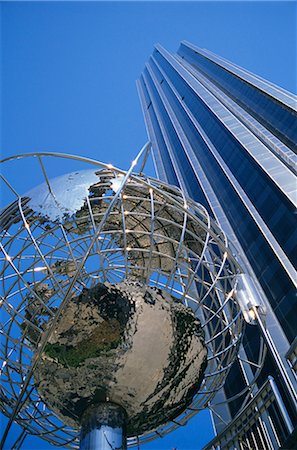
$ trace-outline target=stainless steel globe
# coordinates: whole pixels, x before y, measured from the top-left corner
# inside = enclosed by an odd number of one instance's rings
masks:
[[[110,402],[121,406],[127,415],[128,445],[137,445],[164,435],[186,421],[206,406],[222,385],[236,356],[242,333],[242,315],[234,297],[238,266],[230,251],[226,237],[204,207],[185,197],[180,189],[133,172],[137,159],[127,173],[103,163],[69,155],[44,153],[19,156],[4,162],[15,164],[30,156],[44,178],[44,182],[23,195],[17,193],[13,181],[2,175],[5,185],[15,197],[1,212],[1,232],[2,270],[0,275],[3,291],[1,302],[2,363],[0,396],[2,412],[10,418],[6,434],[12,421],[17,421],[27,432],[36,434],[54,444],[74,448],[78,446],[78,432],[84,411],[98,402]],[[75,161],[92,167],[55,177],[54,173],[61,157],[71,164]],[[45,161],[55,162],[47,170]]]

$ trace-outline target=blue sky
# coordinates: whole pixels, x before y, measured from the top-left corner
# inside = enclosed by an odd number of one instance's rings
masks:
[[[2,53],[1,77],[2,85],[1,156],[5,157],[17,153],[40,151],[49,151],[79,154],[111,163],[126,169],[147,138],[135,84],[155,43],[159,42],[170,51],[176,51],[181,40],[185,39],[201,47],[206,48],[291,91],[296,91],[296,38],[295,34],[296,2],[194,2],[146,2],[142,1],[126,2],[110,2],[2,2],[0,6],[2,11],[1,43]],[[186,426],[169,436],[142,447],[148,450],[171,450],[174,446],[179,450],[200,450],[212,435],[211,424],[206,413],[197,416]],[[34,176],[22,168],[13,172],[14,182],[20,191],[35,186]],[[30,450],[52,448],[38,438],[29,438],[22,448]],[[61,173],[70,171],[63,163],[56,170]],[[152,173],[152,166],[148,165],[147,172]]]

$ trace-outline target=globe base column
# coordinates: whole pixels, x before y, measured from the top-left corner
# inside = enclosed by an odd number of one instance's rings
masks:
[[[124,409],[116,404],[108,402],[90,406],[83,414],[81,422],[80,450],[109,450],[113,449],[122,450],[126,450],[127,446],[126,429],[126,419],[127,417]]]

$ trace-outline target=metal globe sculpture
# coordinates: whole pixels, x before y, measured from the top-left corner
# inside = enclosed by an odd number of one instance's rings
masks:
[[[17,422],[25,429],[18,442],[28,433],[36,434],[54,444],[71,448],[77,448],[81,426],[81,447],[87,449],[90,429],[102,426],[113,447],[122,446],[127,433],[129,446],[138,445],[163,435],[184,423],[200,410],[204,408],[222,385],[236,355],[242,332],[242,315],[234,297],[238,265],[230,253],[226,237],[202,206],[184,197],[181,190],[131,171],[147,150],[146,146],[127,172],[84,158],[60,154],[44,154],[22,155],[10,159],[13,163],[28,156],[37,163],[44,182],[20,196],[9,179],[2,176],[6,187],[17,197],[1,213],[1,247],[3,263],[1,278],[3,293],[1,304],[2,362],[0,391],[2,412],[10,418],[3,442],[13,421]],[[49,175],[44,160],[58,162],[60,158],[87,163],[92,167],[57,177]],[[54,171],[58,164],[50,164]]]

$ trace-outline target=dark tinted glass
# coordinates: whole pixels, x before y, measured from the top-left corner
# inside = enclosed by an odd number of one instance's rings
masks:
[[[297,132],[297,128],[296,113],[285,106],[272,97],[214,62],[182,44],[178,52],[187,61],[206,76],[221,89],[265,126],[289,147],[296,150]]]
[[[188,139],[198,158],[200,163],[226,214],[274,310],[282,313],[278,314],[278,318],[290,342],[292,341],[297,333],[297,323],[293,314],[297,307],[296,300],[292,302],[294,288],[289,278],[264,237],[238,195],[223,172],[215,158],[176,98],[167,82],[163,80],[162,88]],[[215,117],[210,110],[158,52],[155,56],[160,65],[170,77],[179,94],[195,116],[206,133],[234,174],[277,239],[290,256],[293,257],[292,234],[295,228],[291,205],[284,196],[271,182],[267,176],[251,159],[245,150]],[[172,145],[180,162],[180,166],[186,173],[187,161],[182,147],[176,134],[172,129],[170,119],[159,98],[158,107],[172,140]],[[195,197],[194,185],[189,182],[189,191]],[[282,220],[281,227],[278,221],[278,215]],[[281,212],[277,209],[282,206]]]

